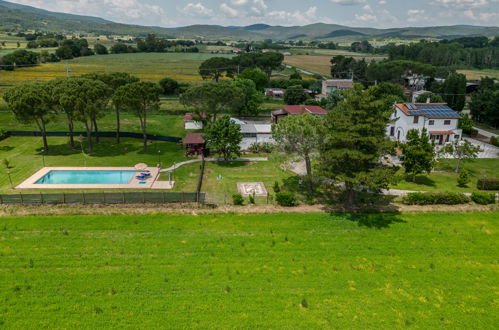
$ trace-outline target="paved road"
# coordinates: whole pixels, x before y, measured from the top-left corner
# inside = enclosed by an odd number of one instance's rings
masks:
[[[194,163],[201,162],[201,159],[194,159],[190,160],[178,163],[170,167],[165,169],[161,169],[160,172],[169,172],[174,170],[180,167],[185,165]],[[268,161],[268,157],[252,157],[248,158],[239,158],[231,160],[232,161],[248,162],[263,161]],[[205,161],[214,162],[223,161],[223,159],[221,158],[205,158]]]
[[[496,134],[490,132],[479,128],[477,127],[472,127],[477,130],[479,134],[490,138],[491,137],[496,136]]]
[[[464,137],[463,139],[468,141],[474,145],[480,147],[482,151],[478,154],[478,158],[499,158],[499,148],[487,143],[485,143],[481,141],[470,138]]]

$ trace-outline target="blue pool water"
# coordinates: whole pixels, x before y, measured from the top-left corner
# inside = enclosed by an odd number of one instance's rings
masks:
[[[126,184],[130,182],[137,171],[102,170],[77,171],[65,170],[53,170],[34,183],[36,184]]]

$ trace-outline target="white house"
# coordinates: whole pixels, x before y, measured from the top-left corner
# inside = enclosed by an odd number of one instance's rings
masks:
[[[272,124],[245,124],[241,126],[241,133],[243,136],[240,146],[241,150],[248,150],[250,146],[254,143],[273,143],[275,142],[272,137]]]
[[[425,127],[431,138],[438,146],[452,141],[461,139],[462,135],[462,130],[458,128],[458,122],[462,115],[453,110],[445,103],[406,103],[404,104],[395,104],[394,107],[395,110],[391,117],[392,121],[387,128],[387,135],[394,139],[402,142],[406,142],[407,132],[412,129],[417,129],[420,131]]]

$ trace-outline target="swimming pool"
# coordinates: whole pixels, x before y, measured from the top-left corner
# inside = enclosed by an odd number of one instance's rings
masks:
[[[133,179],[134,175],[138,171],[118,170],[52,170],[34,183],[36,184],[128,184]]]

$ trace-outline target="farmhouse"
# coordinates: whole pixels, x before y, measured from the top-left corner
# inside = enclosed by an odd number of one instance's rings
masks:
[[[349,89],[353,88],[353,80],[349,79],[331,79],[329,80],[324,80],[322,83],[322,94],[326,97],[332,92],[336,91],[337,90],[342,90]]]
[[[203,118],[207,117],[204,115],[200,115],[192,113],[186,113],[184,117],[184,129],[187,130],[199,130],[203,129],[204,125],[203,126],[202,118]]]
[[[462,135],[462,130],[458,128],[458,122],[461,117],[457,112],[453,110],[445,103],[407,103],[403,104],[394,104],[395,110],[391,117],[392,121],[388,126],[387,133],[392,139],[404,142],[406,141],[407,132],[412,129],[416,129],[420,131],[425,128],[433,141],[438,145],[460,139]]]
[[[265,91],[265,96],[271,98],[277,99],[281,99],[284,98],[285,92],[285,90],[280,88],[266,88]]]
[[[312,115],[325,116],[328,112],[320,106],[304,105],[285,105],[281,110],[271,111],[272,119],[272,123],[277,123],[279,119],[280,119],[289,115],[296,115],[308,113]]]

